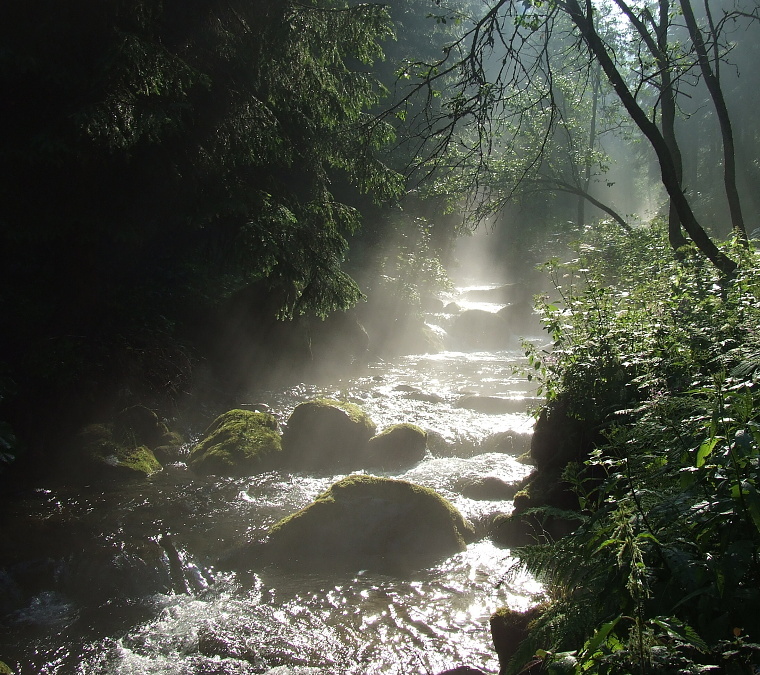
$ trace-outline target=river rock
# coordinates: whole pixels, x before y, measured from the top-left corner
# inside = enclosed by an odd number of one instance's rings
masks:
[[[142,405],[136,405],[127,408],[116,414],[113,420],[112,429],[114,436],[122,442],[130,442],[137,445],[143,445],[153,448],[164,444],[170,433],[167,427],[159,418],[155,412]]]
[[[457,400],[454,407],[472,410],[488,414],[496,414],[525,413],[527,405],[525,399],[492,396],[466,395]]]
[[[418,391],[416,392],[410,392],[404,395],[404,398],[430,403],[442,403],[446,400],[443,397],[437,394]]]
[[[494,349],[502,349],[508,346],[512,336],[507,323],[502,317],[495,313],[477,309],[470,309],[462,312],[453,319],[449,332],[450,336],[455,343],[456,347],[463,349],[477,349],[481,350]]]
[[[465,549],[474,534],[470,525],[450,503],[433,490],[406,481],[365,475],[353,475],[339,481],[308,506],[280,521],[270,529],[266,556],[277,564],[311,569],[352,571],[364,569],[380,572],[392,573],[423,568]]]
[[[272,414],[236,409],[222,414],[208,427],[203,438],[191,451],[188,464],[197,473],[238,476],[247,475],[270,468],[275,462],[276,456],[281,456],[282,446],[276,418]]]
[[[184,455],[185,442],[181,435],[175,432],[168,432],[161,440],[161,444],[153,449],[153,453],[161,464],[164,465],[182,460]]]
[[[504,672],[521,644],[528,636],[531,623],[541,616],[545,609],[544,605],[537,605],[524,612],[517,611],[507,607],[500,608],[490,616],[489,622],[492,638],[501,668],[500,672]]]
[[[514,431],[506,431],[504,432],[498,432],[485,439],[483,443],[483,450],[490,452],[499,452],[514,455],[522,455],[528,452],[530,447],[532,437],[532,433],[522,433]],[[525,458],[530,460],[530,457]]]
[[[361,456],[369,440],[376,433],[376,426],[369,416],[357,406],[351,403],[323,398],[299,404],[289,418],[282,439],[283,448],[288,460],[295,469],[301,469],[329,471],[342,468],[360,466]]]
[[[157,593],[167,594],[175,590],[163,547],[157,542],[147,538],[112,542],[87,542],[78,550],[59,563],[56,575],[56,583],[67,597],[75,598],[88,603],[99,604],[115,598],[136,597]]]
[[[107,474],[115,477],[147,476],[161,470],[162,467],[149,447],[139,444],[139,439],[135,438],[133,442],[122,442],[123,435],[119,439],[109,424],[92,424],[83,428],[75,438],[77,459],[76,468],[85,478],[94,474]]]
[[[66,473],[76,472],[86,480],[94,476],[128,477],[150,475],[162,469],[158,454],[166,458],[177,457],[184,441],[178,433],[170,431],[154,411],[137,404],[119,412],[106,422],[88,425],[82,428],[74,439],[71,465],[63,468]]]
[[[389,427],[369,440],[367,444],[366,454],[368,466],[386,469],[395,469],[404,468],[417,463],[423,459],[426,453],[427,433],[418,426],[408,423],[401,423]]]
[[[463,496],[471,499],[480,500],[489,500],[500,501],[512,499],[515,495],[518,489],[516,484],[507,482],[502,479],[495,476],[481,476],[462,480],[458,486]]]

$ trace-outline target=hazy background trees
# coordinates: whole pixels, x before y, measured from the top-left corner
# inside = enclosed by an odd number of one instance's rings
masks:
[[[730,159],[732,154],[718,126],[707,132],[703,122],[717,118],[716,105],[728,111],[720,117],[742,116],[744,91],[754,89],[755,72],[743,66],[743,55],[753,53],[751,34],[757,30],[756,8],[733,3],[720,3],[694,20],[698,26],[689,31],[679,7],[666,3],[530,3],[505,1],[487,3],[438,60],[415,64],[418,79],[409,96],[427,96],[435,89],[447,98],[437,113],[429,114],[426,154],[429,170],[443,176],[441,188],[471,202],[475,218],[530,197],[538,190],[578,192],[595,166],[597,175],[585,191],[608,207],[624,194],[624,204],[634,191],[651,203],[647,213],[668,211],[668,198],[672,204],[673,248],[683,245],[682,225],[690,240],[727,273],[734,267],[704,230],[723,236],[733,227],[740,238],[747,229],[736,205],[743,199],[732,183],[741,185],[754,170],[751,161],[738,162],[735,182]],[[702,184],[703,173],[691,160],[695,156],[715,167],[728,166],[722,186]],[[462,5],[435,3],[450,17],[458,16]],[[581,126],[587,130],[585,157],[578,154]],[[598,102],[609,107],[609,122],[600,124]],[[705,84],[705,72],[712,83],[726,95],[711,95]],[[622,184],[615,177],[620,168],[629,172]],[[652,195],[657,182],[667,195]],[[638,181],[630,172],[632,162],[638,165]],[[629,213],[619,207],[607,216]],[[659,176],[652,176],[652,163],[657,163]],[[679,167],[681,154],[689,166]],[[604,82],[596,85],[601,68]],[[559,172],[558,159],[566,165]]]

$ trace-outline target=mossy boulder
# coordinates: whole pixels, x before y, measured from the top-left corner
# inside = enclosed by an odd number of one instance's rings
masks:
[[[376,433],[376,426],[369,416],[355,404],[324,398],[319,398],[298,405],[289,418],[282,439],[283,448],[288,460],[295,469],[321,470],[327,472],[344,468],[357,468],[361,463],[362,454],[369,440]]]
[[[236,476],[247,475],[270,468],[281,455],[282,445],[276,418],[272,414],[235,409],[220,415],[207,429],[202,440],[192,448],[188,462],[189,466],[198,473]]]
[[[104,473],[112,475],[133,476],[148,476],[163,469],[152,451],[147,445],[138,444],[140,439],[136,436],[115,433],[111,424],[91,424],[82,429],[75,440],[79,462],[76,462],[76,469],[87,475],[94,473]]]
[[[472,527],[450,503],[433,490],[406,481],[365,475],[353,475],[339,481],[318,497],[312,504],[280,521],[270,529],[266,557],[275,564],[324,570],[349,571],[364,569],[382,572],[396,573],[422,568],[463,550],[474,535]]]
[[[427,442],[427,433],[421,428],[411,423],[402,423],[390,426],[369,440],[367,444],[366,452],[367,462],[369,466],[387,469],[394,469],[408,467],[421,461],[425,457]]]

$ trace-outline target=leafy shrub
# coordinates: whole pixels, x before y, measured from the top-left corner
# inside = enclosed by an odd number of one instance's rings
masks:
[[[560,297],[540,304],[553,344],[552,350],[527,349],[534,373],[550,401],[562,395],[579,417],[602,420],[606,439],[581,466],[567,466],[564,476],[575,488],[581,525],[567,537],[519,550],[522,565],[546,583],[550,604],[511,663],[516,671],[537,654],[551,669],[580,673],[702,672],[720,667],[726,672],[754,672],[749,665],[760,663],[760,615],[760,415],[760,271],[756,252],[743,252],[743,265],[733,278],[721,278],[696,255],[678,263],[669,255],[662,226],[656,224],[623,240],[613,231],[604,231],[577,246],[578,258],[568,263],[551,262],[547,265]]]

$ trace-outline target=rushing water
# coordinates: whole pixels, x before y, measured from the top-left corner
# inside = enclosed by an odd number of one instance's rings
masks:
[[[2,537],[20,553],[16,564],[0,570],[0,607],[9,611],[0,620],[0,657],[20,674],[135,674],[139,673],[214,674],[434,674],[463,664],[494,673],[499,669],[488,631],[488,616],[500,606],[528,607],[540,589],[528,576],[508,573],[514,561],[508,550],[497,547],[484,534],[493,515],[510,511],[512,502],[465,498],[461,488],[477,478],[496,477],[515,484],[531,469],[516,459],[533,424],[527,410],[536,403],[526,380],[512,371],[522,357],[518,347],[502,352],[448,352],[399,358],[390,363],[374,363],[359,377],[322,386],[304,384],[285,390],[256,393],[249,403],[265,403],[284,420],[298,403],[321,394],[350,400],[363,406],[380,428],[407,420],[431,431],[428,457],[415,467],[396,476],[436,489],[457,506],[483,536],[464,552],[406,578],[366,574],[325,576],[286,574],[275,569],[240,571],[224,563],[240,545],[261,539],[271,524],[305,505],[341,476],[316,477],[275,471],[242,479],[196,476],[180,461],[149,480],[126,484],[39,488],[8,507]],[[493,415],[458,406],[464,394],[514,399],[510,410]],[[503,451],[506,431],[517,439],[512,452]]]

